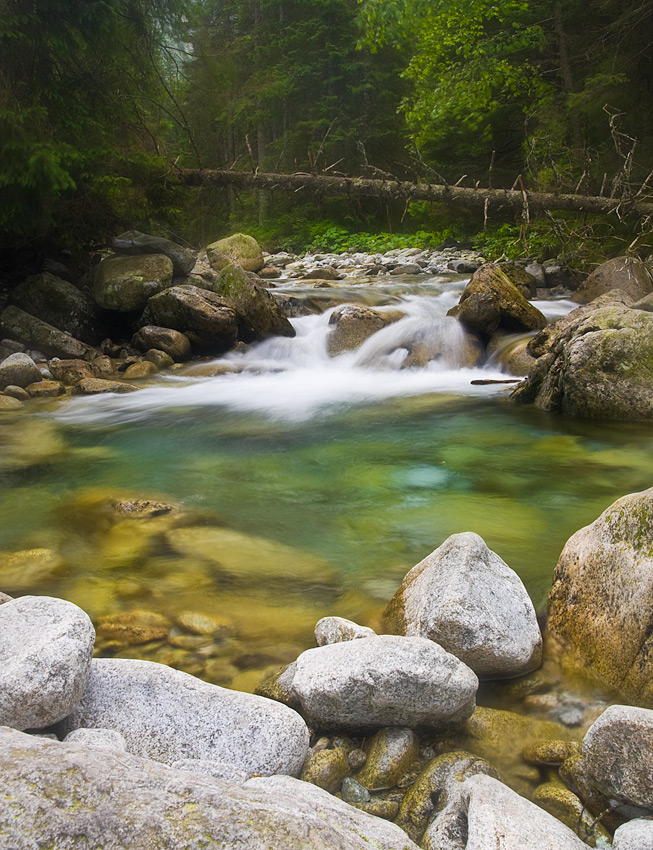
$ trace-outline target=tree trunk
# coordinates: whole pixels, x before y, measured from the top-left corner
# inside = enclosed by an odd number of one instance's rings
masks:
[[[221,170],[184,169],[179,178],[185,185],[198,186],[205,184],[255,190],[278,190],[298,193],[303,190],[317,194],[355,197],[368,196],[383,200],[428,201],[459,205],[484,211],[487,203],[493,209],[521,212],[526,208],[531,212],[554,211],[606,214],[618,211],[621,216],[632,212],[640,216],[653,215],[653,202],[568,194],[530,193],[515,190],[470,188],[433,184],[374,179],[339,177],[325,175],[256,173]]]

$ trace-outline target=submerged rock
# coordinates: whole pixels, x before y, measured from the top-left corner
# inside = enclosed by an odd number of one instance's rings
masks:
[[[20,730],[47,726],[62,719],[76,706],[87,684],[95,635],[90,619],[82,610],[72,603],[49,597],[25,596],[0,605],[0,725],[10,726]]]
[[[153,662],[123,659],[95,659],[92,663],[88,686],[75,710],[60,725],[64,734],[81,727],[111,728],[122,733],[130,753],[170,764],[183,758],[216,759],[230,763],[243,770],[261,774],[282,773],[299,774],[308,752],[308,730],[303,720],[295,711],[277,702],[208,684],[187,674]]]
[[[302,712],[311,723],[321,728],[364,728],[395,725],[412,727],[424,725],[440,728],[460,723],[474,711],[478,680],[469,668],[436,644],[423,638],[381,635],[319,647],[302,653],[297,660],[290,689],[300,702]]]
[[[489,549],[479,535],[467,532],[453,535],[407,574],[384,614],[385,628],[395,633],[424,637],[436,642],[467,664],[480,678],[509,678],[527,673],[540,666],[542,641],[534,608],[521,580],[498,555]]]
[[[324,749],[311,754],[305,762],[300,778],[303,781],[311,783],[332,793],[338,791],[344,778],[352,775],[346,752],[342,747],[330,749]]]
[[[364,341],[378,331],[403,317],[403,313],[397,310],[387,312],[376,310],[366,306],[355,304],[347,304],[337,308],[330,317],[329,322],[330,331],[327,338],[327,351],[332,358],[346,351],[358,349]]]
[[[75,847],[82,835],[87,845],[112,850],[123,850],[127,843],[142,850],[170,850],[206,846],[255,850],[277,850],[301,847],[305,850],[418,850],[398,827],[365,814],[312,785],[285,777],[256,778],[243,785],[172,768],[135,756],[32,737],[13,730],[0,730],[0,771],[4,780],[0,802],[0,831],[7,846],[15,850],[33,850],[35,834],[42,846]]]
[[[592,847],[596,846],[597,839],[601,838],[605,843],[609,843],[609,834],[605,829],[586,808],[578,796],[558,781],[544,783],[536,788],[532,798],[534,803],[571,829],[586,844]]]
[[[616,501],[592,524],[576,532],[566,544],[556,567],[548,604],[549,614],[548,627],[550,634],[558,640],[566,657],[584,670],[592,673],[639,704],[653,707],[653,546],[653,488],[639,493],[631,494]]]

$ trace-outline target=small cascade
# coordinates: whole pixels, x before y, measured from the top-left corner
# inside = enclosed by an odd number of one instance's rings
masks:
[[[229,352],[221,361],[230,368],[215,377],[161,376],[156,384],[129,395],[107,395],[69,400],[58,412],[59,419],[71,422],[106,421],[117,422],[150,417],[157,411],[183,407],[219,407],[279,420],[300,421],[329,414],[343,407],[393,398],[440,392],[462,395],[485,395],[505,392],[505,387],[490,382],[506,378],[506,369],[496,357],[484,364],[485,354],[477,340],[446,312],[458,301],[460,288],[429,286],[426,291],[423,283],[400,295],[395,290],[389,303],[374,309],[400,311],[404,316],[374,333],[356,350],[329,356],[326,342],[334,327],[329,322],[337,306],[331,306],[322,313],[291,319],[297,335],[293,338],[273,338],[252,346],[245,352]],[[370,300],[383,301],[379,287],[351,288],[356,303],[366,305]],[[367,288],[375,290],[374,299],[370,299]]]

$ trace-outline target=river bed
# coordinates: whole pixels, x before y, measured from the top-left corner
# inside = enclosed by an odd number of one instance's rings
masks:
[[[405,312],[405,318],[374,335],[360,350],[331,358],[325,353],[330,311],[294,319],[297,338],[272,340],[221,360],[225,373],[207,378],[178,373],[159,377],[135,394],[72,398],[42,403],[29,414],[5,415],[0,422],[0,553],[0,588],[10,593],[49,593],[78,603],[98,622],[132,610],[163,617],[171,624],[164,638],[154,630],[147,640],[123,645],[114,632],[100,632],[100,653],[159,660],[226,686],[252,691],[263,675],[314,644],[311,631],[318,618],[333,613],[374,627],[405,573],[453,533],[474,530],[521,576],[538,610],[543,611],[557,558],[567,538],[622,495],[649,487],[653,476],[653,434],[647,426],[569,420],[510,403],[505,384],[476,385],[470,381],[508,378],[496,361],[481,368],[459,368],[457,323],[444,316],[458,298],[466,280],[444,276],[371,285],[350,280],[332,288],[340,297]],[[425,368],[399,369],[407,341],[435,333],[444,339],[442,357]],[[112,515],[108,502],[152,499],[178,511]],[[550,318],[574,307],[568,301],[537,302]],[[38,550],[20,571],[7,553]],[[301,298],[307,287],[282,281],[284,291]],[[198,615],[213,617],[214,627],[197,627]]]

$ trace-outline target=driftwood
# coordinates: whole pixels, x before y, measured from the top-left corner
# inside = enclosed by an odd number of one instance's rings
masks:
[[[622,198],[529,192],[521,190],[470,188],[455,186],[384,179],[353,178],[302,173],[280,174],[223,170],[198,170],[185,169],[180,171],[180,181],[189,186],[220,186],[244,189],[275,190],[290,192],[306,191],[318,194],[373,197],[383,200],[430,201],[464,206],[486,211],[489,204],[496,209],[508,209],[518,212],[564,211],[599,214],[617,213],[621,217],[631,213],[640,216],[653,216],[653,203],[646,200],[629,200]]]

